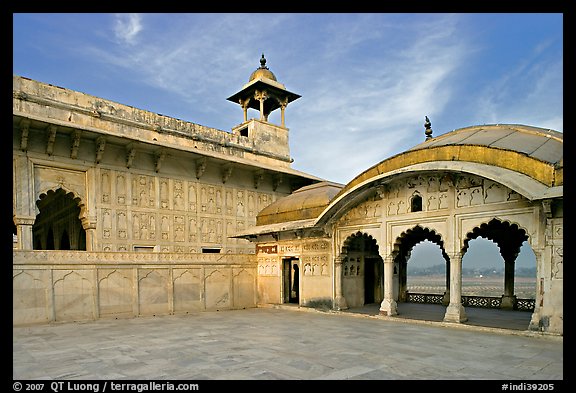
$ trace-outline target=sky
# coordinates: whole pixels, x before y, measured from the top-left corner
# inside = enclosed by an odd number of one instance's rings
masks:
[[[264,54],[269,68],[288,91],[302,96],[287,106],[286,117],[293,168],[327,180],[345,184],[370,167],[425,140],[425,116],[430,119],[434,136],[473,125],[506,123],[530,125],[563,132],[563,13],[555,13],[162,13],[14,13],[13,18],[13,74],[103,98],[123,104],[229,132],[243,121],[242,107],[226,99],[242,89]],[[269,116],[269,122],[280,124],[279,109]],[[258,112],[249,110],[249,118],[258,117]]]

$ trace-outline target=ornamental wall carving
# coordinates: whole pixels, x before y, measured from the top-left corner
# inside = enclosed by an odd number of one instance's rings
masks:
[[[248,241],[237,239],[230,239],[229,236],[254,225],[256,216],[260,210],[274,202],[277,197],[273,192],[256,191],[230,186],[126,172],[101,168],[97,187],[98,215],[100,243],[99,249],[105,251],[129,251],[140,245],[145,246],[157,246],[157,250],[165,252],[202,252],[202,247],[211,246],[222,248],[222,253],[253,253],[253,247]]]

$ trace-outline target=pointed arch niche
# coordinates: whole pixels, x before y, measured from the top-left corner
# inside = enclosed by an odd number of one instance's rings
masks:
[[[72,193],[60,188],[41,194],[36,203],[39,210],[33,226],[33,245],[35,250],[86,250],[86,233],[84,229],[80,218],[81,208],[81,200]]]
[[[384,270],[383,261],[379,253],[379,247],[375,239],[371,236],[365,233],[359,232],[351,235],[343,242],[341,255],[343,263],[342,270],[342,293],[345,299],[348,307],[359,307],[367,304],[378,303],[382,301],[384,294]]]

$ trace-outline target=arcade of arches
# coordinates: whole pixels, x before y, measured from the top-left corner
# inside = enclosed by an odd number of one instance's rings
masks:
[[[498,125],[466,128],[442,135],[374,166],[344,186],[326,182],[302,189],[262,210],[257,221],[257,226],[238,235],[255,242],[260,269],[259,294],[270,303],[283,303],[274,294],[277,290],[276,278],[265,273],[264,266],[272,266],[287,255],[297,257],[301,266],[331,260],[329,276],[315,275],[315,268],[300,274],[300,306],[328,303],[335,309],[357,308],[370,303],[379,303],[381,315],[398,316],[398,303],[420,301],[442,304],[445,308],[444,322],[467,323],[466,307],[486,307],[531,313],[530,323],[525,329],[558,333],[563,332],[562,205],[562,137],[556,133],[531,127]],[[496,246],[503,262],[502,292],[499,296],[463,295],[462,261],[475,239],[486,239]],[[407,265],[414,247],[425,241],[437,245],[445,265],[445,287],[435,295],[425,295],[409,292],[407,282],[408,272]],[[524,244],[535,256],[534,298],[519,298],[515,292],[515,264]],[[516,145],[504,151],[490,144],[515,135]],[[535,147],[551,143],[555,150],[540,154]],[[472,145],[465,150],[459,144],[465,138]],[[550,176],[542,176],[547,170]],[[475,146],[473,140],[479,138]]]

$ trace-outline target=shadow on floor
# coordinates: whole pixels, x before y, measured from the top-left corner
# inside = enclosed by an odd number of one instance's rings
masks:
[[[530,311],[520,311],[480,308],[475,307],[468,307],[464,309],[469,320],[462,324],[477,326],[516,330],[528,330],[532,314]],[[446,306],[434,304],[406,303],[398,303],[397,308],[398,313],[397,318],[438,322],[442,322],[445,314]],[[343,310],[343,312],[356,313],[371,315],[379,315],[380,303],[374,303],[360,307]]]

